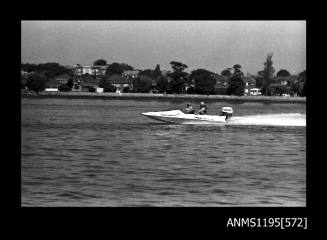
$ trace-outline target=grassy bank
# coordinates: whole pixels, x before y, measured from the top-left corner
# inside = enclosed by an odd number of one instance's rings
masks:
[[[258,102],[262,101],[264,102],[268,101],[275,102],[289,102],[306,103],[306,97],[291,97],[269,96],[241,96],[219,95],[205,95],[183,94],[163,94],[141,93],[123,93],[119,94],[115,93],[103,93],[81,92],[41,92],[37,94],[35,93],[21,91],[21,97],[46,98],[95,98],[108,99],[112,98],[125,99],[123,98],[132,99],[186,99],[212,100],[235,101],[247,101]]]

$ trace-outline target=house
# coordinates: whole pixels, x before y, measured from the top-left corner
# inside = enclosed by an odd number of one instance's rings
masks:
[[[226,94],[228,86],[228,81],[229,81],[228,77],[217,74],[214,74],[213,77],[215,78],[216,82],[215,86],[214,87],[214,91],[218,94]]]
[[[87,74],[91,75],[92,73],[91,66],[85,66],[77,65],[75,68],[75,75],[79,76],[83,76],[83,75]]]
[[[90,91],[91,88],[95,88],[94,89],[98,88],[99,82],[96,78],[88,74],[84,75],[81,79],[81,89],[84,90]]]
[[[115,74],[110,77],[109,78],[110,83],[117,88],[117,90],[121,92],[124,91],[125,88],[129,88],[127,89],[132,90],[133,88],[133,79],[131,78],[127,78],[117,74]]]
[[[63,74],[58,76],[57,76],[49,80],[46,85],[45,91],[58,91],[58,88],[60,85],[67,84],[68,80],[73,78],[69,75],[67,74]]]
[[[82,76],[86,74],[88,74],[92,76],[101,76],[105,75],[108,65],[103,65],[105,66],[100,65],[96,66],[86,66],[76,65],[75,67],[75,71],[74,71],[76,76]]]
[[[250,75],[246,76],[242,76],[241,78],[242,80],[245,84],[244,95],[251,95],[251,89],[254,89],[256,84],[256,80],[251,76]],[[260,95],[257,92],[257,90],[252,90],[252,94],[255,93],[253,94]]]
[[[71,79],[73,78],[69,75],[67,74],[63,74],[58,76],[57,76],[53,79],[55,79],[62,84],[66,84],[70,78]]]
[[[298,76],[296,75],[292,75],[288,76],[283,76],[275,77],[275,82],[279,83],[280,86],[290,86],[292,83],[296,83],[298,80]]]
[[[227,87],[228,85],[228,81],[229,81],[228,77],[217,74],[213,74],[213,78],[214,77],[216,81],[216,86],[214,87]]]
[[[92,74],[90,75],[99,76],[104,76],[108,67],[108,65],[99,65],[97,66],[92,66],[91,69]]]
[[[298,76],[294,75],[290,75],[288,76],[282,76],[274,77],[269,85],[271,92],[272,95],[279,95],[283,96],[283,94],[287,96],[291,95],[289,94],[296,95],[291,89],[293,84],[298,84]]]
[[[140,71],[138,70],[127,70],[129,71],[124,71],[122,74],[123,77],[130,78],[136,78],[138,75]]]
[[[63,84],[58,80],[55,78],[51,79],[46,83],[46,86],[45,91],[49,92],[58,91],[59,86]]]
[[[258,88],[250,88],[249,90],[249,94],[250,96],[254,96],[261,95],[261,90]]]

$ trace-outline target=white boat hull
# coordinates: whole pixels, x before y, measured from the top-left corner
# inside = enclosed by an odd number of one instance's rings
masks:
[[[152,112],[142,113],[144,116],[160,121],[171,123],[185,124],[190,123],[188,124],[207,123],[217,123],[226,124],[225,116],[211,115],[202,115],[190,114],[186,114],[179,110],[172,110],[170,111],[156,112]]]

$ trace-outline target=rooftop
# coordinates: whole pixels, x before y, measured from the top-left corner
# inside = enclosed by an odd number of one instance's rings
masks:
[[[132,80],[125,78],[117,74],[112,75],[110,78],[109,76],[109,81],[113,84],[132,84]]]

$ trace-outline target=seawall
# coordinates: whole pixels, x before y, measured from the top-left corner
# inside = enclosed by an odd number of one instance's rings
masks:
[[[183,99],[185,100],[190,99],[209,100],[235,101],[258,102],[287,102],[306,103],[306,97],[292,97],[270,96],[241,96],[219,95],[206,95],[184,94],[164,94],[142,93],[105,93],[83,92],[41,92],[37,94],[35,93],[21,91],[21,97],[43,98],[79,98],[114,99],[177,99]]]

